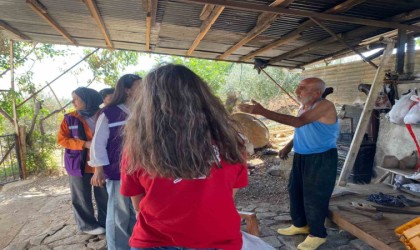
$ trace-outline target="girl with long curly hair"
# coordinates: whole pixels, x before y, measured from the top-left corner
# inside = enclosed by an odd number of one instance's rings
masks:
[[[121,164],[121,193],[132,198],[133,205],[139,215],[129,242],[132,249],[241,249],[242,241],[240,227],[240,218],[234,203],[234,195],[238,188],[245,187],[248,183],[244,143],[233,126],[233,122],[220,101],[201,78],[184,66],[168,64],[151,71],[145,78],[137,93],[138,98],[133,107],[125,128],[125,150]]]

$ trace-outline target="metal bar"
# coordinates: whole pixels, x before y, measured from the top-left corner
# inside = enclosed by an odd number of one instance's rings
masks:
[[[2,159],[0,161],[0,165],[3,164],[3,163],[14,147],[15,147],[15,142],[12,146],[11,144],[11,148],[10,146],[9,148],[6,152]]]
[[[39,90],[34,93],[17,106],[17,109],[29,100],[34,96],[41,92],[44,89],[50,85],[55,81],[65,74],[71,70],[76,66],[88,58],[99,50],[99,47],[92,52],[84,57],[72,66],[66,70],[46,85]]]
[[[297,104],[300,105],[300,103],[293,97],[279,84],[263,69],[261,68],[259,68],[265,75],[279,87],[283,92]]]
[[[367,58],[361,53],[359,52],[352,46],[346,42],[340,37],[327,27],[321,23],[316,20],[315,18],[311,18],[311,20],[323,29],[332,36],[334,37],[341,43],[360,56],[363,60],[364,61],[372,66],[376,69],[378,68],[378,66]],[[269,61],[273,60],[273,62],[275,62],[275,58],[273,58]]]

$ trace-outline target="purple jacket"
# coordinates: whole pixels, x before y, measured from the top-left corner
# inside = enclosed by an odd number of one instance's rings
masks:
[[[68,174],[74,176],[83,177],[87,156],[87,149],[79,150],[72,150],[67,148],[65,149],[64,160],[65,168]],[[71,134],[69,135],[73,138],[78,138],[86,141],[86,136],[82,122],[76,117],[67,113],[64,117],[67,124]]]
[[[109,132],[109,136],[107,146],[106,148],[110,164],[103,166],[104,172],[107,179],[114,180],[120,180],[120,165],[122,146],[122,130],[126,122],[127,114],[116,105],[112,105],[104,108],[101,112],[105,115],[108,120]]]

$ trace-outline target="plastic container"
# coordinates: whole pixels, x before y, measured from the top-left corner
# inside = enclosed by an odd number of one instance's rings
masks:
[[[401,242],[403,242],[407,248],[407,249],[412,250],[420,250],[420,217],[417,218],[412,220],[406,223],[395,229],[395,232],[399,238]]]

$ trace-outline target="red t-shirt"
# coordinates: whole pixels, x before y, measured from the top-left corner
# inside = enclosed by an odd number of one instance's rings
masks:
[[[231,250],[239,250],[242,246],[242,237],[240,229],[240,217],[236,209],[232,193],[233,188],[241,188],[247,186],[248,182],[247,167],[241,164],[231,164],[221,160],[221,168],[213,167],[208,177],[190,180],[180,179],[152,178],[140,169],[130,176],[125,173],[126,161],[123,157],[121,164],[122,168],[121,175],[121,194],[125,196],[133,196],[145,194],[139,205],[140,211],[130,239],[130,247],[145,248],[168,246],[174,246],[190,248],[213,248]]]

